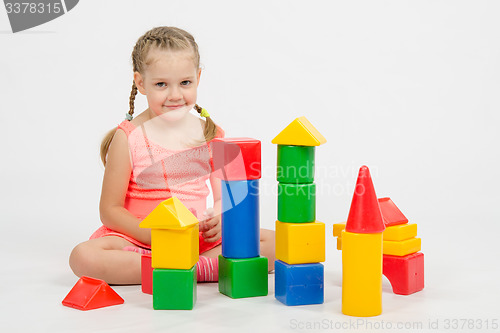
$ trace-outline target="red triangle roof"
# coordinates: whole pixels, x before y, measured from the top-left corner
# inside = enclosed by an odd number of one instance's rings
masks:
[[[378,199],[380,208],[384,222],[386,227],[408,223],[408,220],[402,212],[398,208],[390,198],[386,197],[387,198],[382,198]]]
[[[108,285],[105,281],[85,276],[82,276],[68,294],[62,302],[63,305],[81,310],[88,310],[110,306],[114,305],[123,304],[124,300]]]
[[[369,170],[367,166],[362,166],[359,171],[358,177],[348,217],[345,230],[354,233],[362,233],[366,234],[371,233],[378,233],[383,232],[385,228],[376,194],[374,188]]]

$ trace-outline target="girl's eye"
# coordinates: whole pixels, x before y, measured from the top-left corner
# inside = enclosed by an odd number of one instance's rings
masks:
[[[167,85],[163,82],[158,82],[160,83],[156,83],[156,86],[162,88],[160,87],[164,87]]]
[[[181,84],[182,85],[186,86],[190,84],[192,82],[188,80],[184,80],[186,81],[182,81]]]

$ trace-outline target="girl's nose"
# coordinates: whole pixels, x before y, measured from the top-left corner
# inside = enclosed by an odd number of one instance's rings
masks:
[[[182,95],[179,88],[175,87],[173,87],[169,90],[168,99],[170,101],[180,100],[182,97]]]

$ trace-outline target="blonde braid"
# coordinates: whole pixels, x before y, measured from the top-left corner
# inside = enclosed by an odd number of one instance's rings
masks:
[[[127,119],[130,121],[132,119],[134,111],[135,106],[134,108],[135,95],[136,97],[138,90],[134,80],[133,82],[132,89],[129,100],[129,111],[127,117]]]

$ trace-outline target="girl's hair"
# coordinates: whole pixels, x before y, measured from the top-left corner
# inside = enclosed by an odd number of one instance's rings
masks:
[[[133,71],[144,75],[145,70],[152,60],[148,58],[149,51],[153,48],[169,51],[190,50],[193,52],[193,60],[195,68],[199,69],[200,63],[200,57],[197,44],[191,34],[181,29],[174,27],[156,27],[147,32],[138,39],[132,53],[132,57]],[[109,147],[117,128],[117,126],[105,135],[100,148],[100,154],[102,162],[105,167],[107,154]],[[211,141],[217,135],[217,127],[209,115],[206,119],[204,131],[205,142]],[[126,119],[131,119],[134,112],[134,101],[138,91],[134,80],[129,100],[129,109],[128,114],[131,116]],[[202,108],[195,104],[195,110],[201,114]]]

